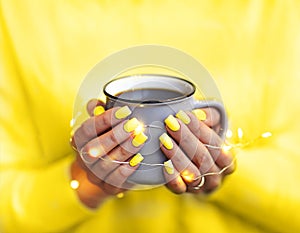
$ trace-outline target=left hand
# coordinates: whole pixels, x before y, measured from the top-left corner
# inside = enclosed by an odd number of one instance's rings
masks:
[[[167,164],[165,164],[164,174],[167,181],[166,186],[173,192],[178,194],[186,192],[197,193],[210,193],[220,186],[224,177],[234,171],[235,163],[234,165],[233,155],[229,152],[224,152],[221,148],[223,141],[216,131],[218,130],[220,123],[219,124],[220,116],[217,110],[212,108],[205,109],[202,109],[206,119],[199,120],[192,112],[184,112],[177,118],[171,116],[166,122],[166,127],[168,135],[164,135],[164,137],[161,141],[161,149],[165,155],[169,160]],[[207,146],[208,144],[218,148],[211,148]],[[220,172],[224,167],[228,167],[222,173]],[[213,175],[204,175],[207,173],[216,173]]]

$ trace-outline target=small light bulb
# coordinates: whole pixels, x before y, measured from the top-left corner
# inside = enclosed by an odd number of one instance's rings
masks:
[[[226,133],[226,138],[232,138],[233,134],[233,133],[229,128]]]
[[[190,172],[186,170],[182,172],[181,175],[184,179],[185,180],[188,182],[194,181],[194,174],[190,173]]]
[[[72,128],[75,124],[75,119],[71,119],[70,122],[70,127]]]
[[[101,154],[100,153],[99,149],[95,148],[91,148],[89,151],[89,155],[91,155],[93,157],[97,157]]]
[[[262,134],[261,137],[266,138],[273,136],[272,135],[272,133],[270,132],[266,132]]]
[[[122,191],[121,193],[119,193],[115,196],[120,199],[124,197],[124,193]]]
[[[224,153],[228,153],[232,148],[232,146],[224,144],[223,146],[222,144],[222,150]]]
[[[134,131],[134,135],[137,135],[143,132],[144,132],[145,128],[144,129],[144,124],[140,122],[138,126],[136,127]]]
[[[237,129],[238,137],[239,138],[241,139],[243,136],[243,130],[240,128]]]
[[[75,190],[78,189],[79,185],[79,182],[76,180],[71,180],[70,184],[71,188]]]

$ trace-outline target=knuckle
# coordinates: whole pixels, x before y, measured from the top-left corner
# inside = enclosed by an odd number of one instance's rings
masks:
[[[119,144],[119,142],[117,138],[115,133],[113,131],[110,135],[109,133],[109,138],[112,143],[115,144]]]
[[[112,121],[111,115],[109,114],[103,114],[102,122],[101,123],[106,126],[110,126]]]
[[[215,190],[220,186],[221,182],[221,177],[216,175],[206,179],[205,188],[205,192],[207,193],[211,192]]]
[[[181,136],[179,143],[182,145],[190,145],[192,144],[194,140],[193,139],[195,138],[191,137],[191,134],[187,134],[183,136],[182,134],[182,138]]]
[[[93,137],[97,135],[96,130],[94,124],[91,124],[91,121],[87,122],[84,122],[81,126],[81,131],[85,136],[89,137]]]
[[[121,158],[125,158],[129,156],[127,155],[130,155],[130,152],[125,148],[126,147],[120,146],[120,150],[119,151]]]

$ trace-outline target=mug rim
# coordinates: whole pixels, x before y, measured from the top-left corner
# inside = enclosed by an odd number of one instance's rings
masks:
[[[169,99],[162,102],[154,102],[152,103],[148,102],[144,102],[140,100],[134,100],[118,97],[107,92],[106,90],[107,86],[116,81],[121,80],[119,79],[124,79],[132,77],[137,76],[137,75],[133,75],[123,76],[112,80],[105,84],[103,88],[103,92],[105,95],[106,96],[114,100],[114,101],[130,103],[148,105],[159,105],[169,103],[171,102],[183,100],[191,96],[195,93],[196,89],[196,87],[191,81],[175,76],[160,74],[138,74],[139,77],[140,76],[145,76],[145,77],[149,76],[164,77],[179,80],[189,84],[192,88],[192,92],[185,94],[183,92],[181,96]]]

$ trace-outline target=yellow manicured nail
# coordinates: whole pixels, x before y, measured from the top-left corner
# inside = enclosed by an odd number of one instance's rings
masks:
[[[115,112],[115,116],[117,119],[121,119],[125,118],[131,114],[132,113],[128,106],[124,106],[122,107]]]
[[[165,120],[166,125],[173,131],[178,131],[180,128],[180,126],[178,122],[174,116],[173,115],[169,115]]]
[[[174,168],[173,164],[171,160],[168,160],[164,162],[164,167],[167,173],[171,175],[174,174]]]
[[[132,158],[129,163],[131,167],[132,166],[133,167],[137,165],[144,160],[144,157],[139,153],[138,153],[133,157]]]
[[[159,138],[160,142],[163,144],[166,149],[171,150],[173,147],[173,143],[170,137],[165,133],[163,133]]]
[[[124,130],[127,132],[131,132],[135,130],[139,125],[139,121],[135,118],[133,118],[129,120],[124,124]]]
[[[198,119],[199,120],[203,121],[207,119],[207,115],[206,115],[205,111],[204,111],[200,109],[196,109],[192,111],[193,113]]]
[[[143,144],[148,138],[143,132],[141,133],[140,133],[136,135],[135,136],[132,141],[132,145],[136,147],[137,147]]]
[[[100,115],[105,112],[105,110],[103,106],[98,106],[94,108],[93,112],[94,116],[96,116]]]
[[[184,111],[180,110],[176,115],[177,118],[181,120],[184,124],[189,124],[191,120],[190,119],[190,118]]]

